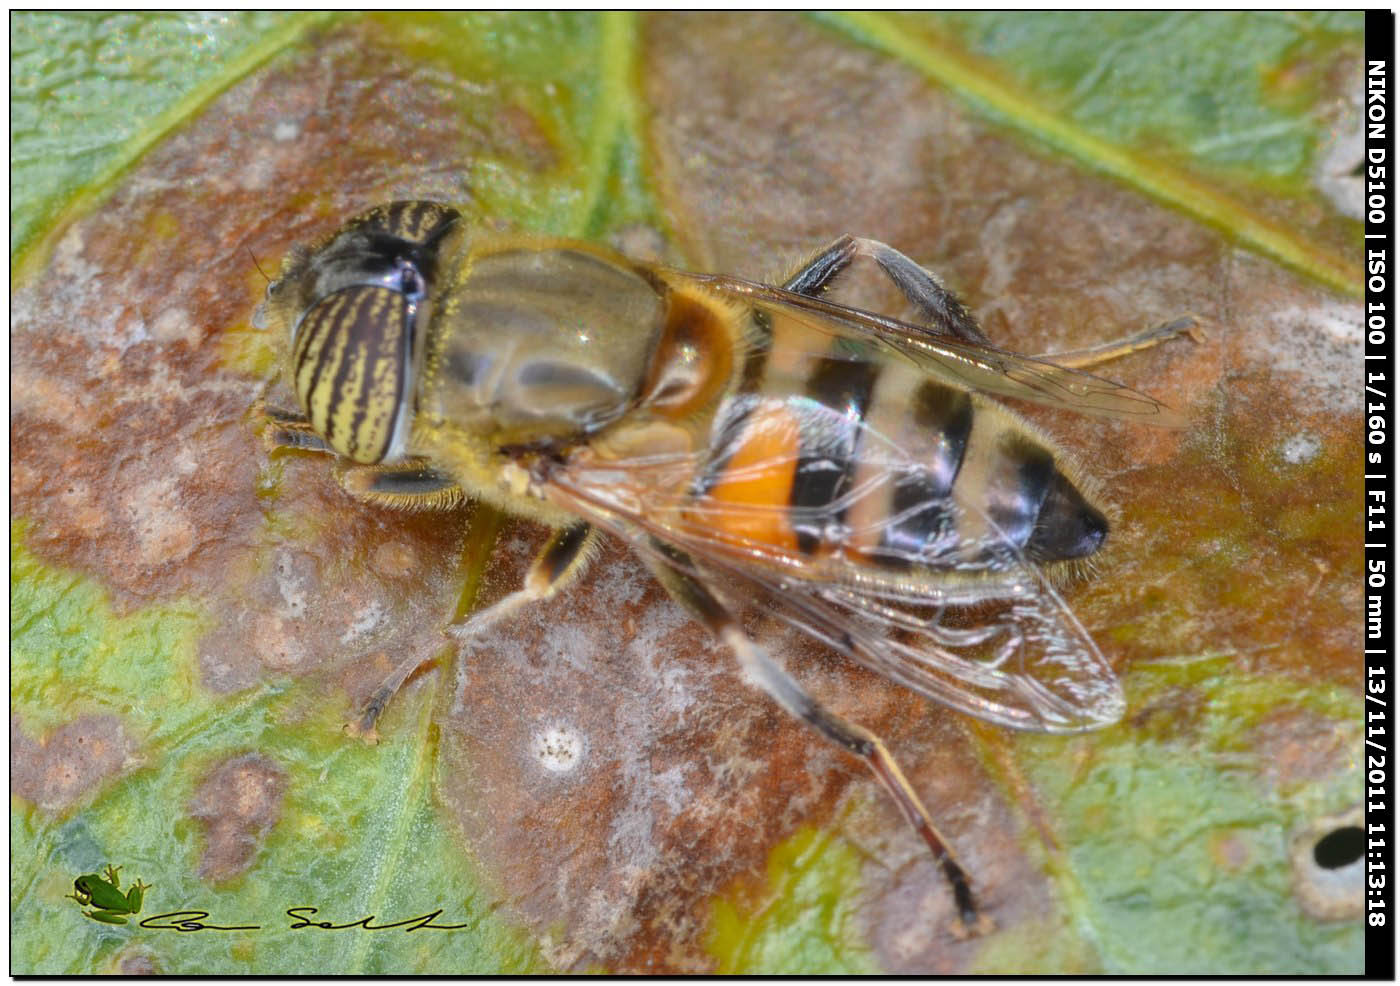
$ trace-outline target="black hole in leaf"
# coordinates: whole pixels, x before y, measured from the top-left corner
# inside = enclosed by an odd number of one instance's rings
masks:
[[[1355,826],[1347,826],[1334,830],[1318,840],[1313,849],[1314,859],[1318,866],[1327,869],[1339,869],[1359,860],[1365,852],[1365,834],[1361,827]]]

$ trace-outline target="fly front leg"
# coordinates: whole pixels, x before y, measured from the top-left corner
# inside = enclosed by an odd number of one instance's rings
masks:
[[[365,465],[342,461],[336,471],[336,481],[351,497],[376,506],[408,511],[429,510],[439,511],[453,509],[465,503],[465,494],[451,476],[433,467],[424,459],[414,458],[391,464]],[[264,439],[270,451],[283,448],[332,455],[338,455],[315,431],[309,419],[298,413],[263,407],[262,413],[265,420]]]
[[[341,461],[336,471],[337,482],[351,497],[377,506],[410,511],[424,510],[443,511],[458,507],[466,500],[463,491],[451,476],[431,466],[425,459],[412,459],[392,464],[368,465]],[[266,423],[264,438],[270,449],[285,448],[337,455],[316,432],[308,419],[296,413],[263,408]],[[375,737],[375,724],[388,702],[412,673],[425,662],[419,656],[400,663],[372,694],[356,724],[348,728],[352,733],[371,739]]]
[[[586,523],[579,522],[557,529],[533,561],[521,589],[507,595],[491,606],[470,615],[466,620],[448,627],[447,632],[465,643],[493,624],[532,603],[548,600],[584,572],[596,553],[600,538],[596,530]]]
[[[284,448],[334,455],[335,453],[315,431],[309,419],[296,412],[260,406],[254,410],[264,418],[263,438],[269,452]]]
[[[950,887],[958,915],[952,931],[961,939],[993,930],[993,921],[979,910],[967,873],[937,830],[931,816],[880,738],[863,727],[845,720],[825,708],[744,632],[733,615],[699,580],[682,570],[692,567],[688,559],[678,550],[657,542],[652,546],[666,561],[652,561],[652,569],[669,593],[731,648],[749,678],[788,712],[846,751],[863,759],[896,803],[902,815],[924,841]]]
[[[549,599],[581,574],[595,555],[599,539],[596,530],[586,523],[577,523],[556,530],[534,560],[525,578],[522,588],[504,597],[491,606],[476,612],[463,621],[446,627],[445,631],[463,645],[492,625],[532,603]],[[371,696],[353,732],[372,738],[376,721],[391,698],[425,660],[416,656],[400,663],[384,680]]]
[[[408,511],[446,511],[461,506],[466,500],[464,492],[451,476],[433,467],[423,459],[411,459],[389,465],[356,465],[344,464],[337,470],[336,478],[341,488],[357,499],[379,506]]]
[[[782,285],[785,290],[818,298],[857,257],[865,257],[874,261],[936,331],[974,343],[991,344],[971,314],[958,298],[943,286],[933,274],[896,249],[880,241],[845,234],[809,261]]]

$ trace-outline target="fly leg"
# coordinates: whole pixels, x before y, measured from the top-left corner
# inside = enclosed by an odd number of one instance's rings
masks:
[[[460,506],[465,500],[464,493],[451,476],[434,468],[421,458],[391,464],[365,465],[341,461],[336,471],[337,482],[346,492],[357,499],[379,506],[402,510],[448,510]],[[266,423],[264,438],[270,449],[285,448],[337,455],[315,432],[308,419],[294,413],[264,408]],[[425,662],[419,655],[399,663],[373,693],[350,731],[366,738],[375,737],[375,724],[389,701],[413,672]]]
[[[493,624],[531,603],[547,600],[580,575],[586,568],[595,553],[599,538],[595,529],[584,523],[576,523],[556,530],[533,561],[521,588],[459,623],[449,625],[444,631],[464,644]],[[416,656],[400,663],[384,680],[371,696],[354,731],[361,735],[372,736],[376,720],[392,697],[424,660]]]
[[[432,467],[424,459],[408,459],[398,463],[375,465],[354,464],[342,460],[336,471],[337,482],[348,493],[357,499],[379,506],[403,510],[449,510],[459,506],[466,500],[463,491],[450,476]],[[299,414],[264,407],[264,440],[270,451],[283,448],[333,455],[337,455],[314,430],[309,420]]]
[[[728,609],[695,577],[683,570],[693,566],[684,553],[655,541],[651,546],[659,557],[649,559],[653,571],[671,595],[731,648],[752,683],[756,684],[788,712],[849,753],[862,758],[895,801],[902,814],[924,840],[951,889],[958,916],[953,929],[958,938],[968,937],[992,930],[993,922],[979,910],[966,872],[936,828],[928,811],[879,737],[863,727],[838,717],[806,692],[790,675],[744,632]]]
[[[467,497],[451,476],[429,465],[425,459],[410,459],[390,465],[342,465],[337,469],[336,478],[341,488],[357,499],[376,505],[401,510],[415,511],[419,510],[440,511],[450,510],[462,505]]]
[[[446,631],[464,643],[494,623],[513,614],[524,606],[551,598],[585,571],[593,557],[600,539],[596,530],[586,523],[578,522],[556,530],[532,562],[521,589],[507,595],[489,607],[471,614],[466,620],[449,626]]]
[[[1188,336],[1197,341],[1202,339],[1198,320],[1191,316],[1185,316],[1121,339],[1087,348],[1043,355],[1037,358],[1068,368],[1083,369],[1096,366],[1153,347],[1182,336]]]
[[[941,284],[933,274],[896,249],[880,241],[846,235],[839,238],[809,261],[782,285],[785,290],[814,297],[819,297],[858,256],[873,259],[936,331],[953,335],[966,341],[987,345],[992,344],[962,302]],[[1039,357],[1061,366],[1080,369],[1098,365],[1185,335],[1198,338],[1198,321],[1187,316],[1115,341],[1093,347]]]
[[[938,332],[953,335],[966,341],[987,345],[991,342],[982,331],[969,311],[955,295],[944,287],[933,274],[896,249],[880,241],[845,234],[811,259],[782,285],[785,290],[818,298],[858,256],[874,260],[885,274]]]
[[[335,455],[333,451],[315,432],[309,419],[296,413],[262,406],[259,410],[264,420],[263,438],[269,451],[285,448]]]

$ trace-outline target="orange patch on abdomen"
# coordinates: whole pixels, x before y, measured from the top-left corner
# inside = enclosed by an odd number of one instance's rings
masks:
[[[705,495],[695,498],[687,512],[687,521],[706,535],[738,545],[758,543],[794,553],[798,550],[796,535],[791,525],[789,504],[800,450],[801,425],[790,409],[778,403],[755,409],[749,416],[732,454]]]

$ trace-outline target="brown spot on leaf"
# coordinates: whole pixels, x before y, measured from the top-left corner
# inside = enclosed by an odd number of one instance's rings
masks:
[[[1303,708],[1282,706],[1268,714],[1249,731],[1245,745],[1258,756],[1263,778],[1271,789],[1286,798],[1309,785],[1336,775],[1354,761],[1360,740],[1360,724],[1335,722]]]
[[[54,729],[38,741],[26,734],[18,717],[11,719],[11,792],[31,801],[47,812],[61,814],[89,798],[104,782],[120,773],[134,753],[135,745],[120,718],[114,715],[85,715]]]
[[[459,672],[460,684],[443,731],[444,782],[440,792],[511,909],[538,934],[550,961],[568,969],[705,972],[713,968],[705,947],[712,898],[746,875],[763,882],[770,850],[803,824],[823,824],[848,794],[857,800],[842,824],[871,857],[872,907],[887,894],[922,901],[911,915],[895,909],[884,928],[947,928],[954,918],[951,897],[925,849],[859,761],[839,753],[741,679],[732,655],[668,599],[637,560],[610,544],[583,582],[476,641]],[[801,636],[760,618],[751,627],[816,695],[886,738],[996,906],[1035,907],[1024,892],[1009,891],[1029,875],[1014,848],[1017,830],[955,722],[922,700],[814,648]],[[518,523],[499,542],[487,601],[515,586],[541,533]],[[950,969],[968,957],[935,934],[898,968],[927,968],[935,952]],[[600,632],[590,617],[604,615],[609,629]]]
[[[225,759],[213,768],[197,788],[189,808],[189,814],[203,825],[206,844],[199,863],[199,876],[210,883],[225,882],[243,873],[251,864],[267,834],[280,818],[287,781],[284,769],[262,754],[251,753]]]
[[[498,107],[496,120],[498,128],[517,149],[527,167],[535,171],[546,171],[558,165],[559,153],[533,113],[516,103],[508,103]]]
[[[418,554],[413,544],[402,541],[390,541],[375,547],[370,564],[385,577],[402,578],[411,574],[418,559]]]
[[[1221,870],[1229,873],[1240,872],[1254,860],[1248,840],[1239,831],[1228,829],[1213,833],[1208,837],[1207,849],[1212,862]]]
[[[146,976],[163,975],[162,970],[154,955],[144,950],[134,950],[121,953],[116,962],[117,974],[129,976]]]
[[[1172,739],[1186,740],[1201,728],[1206,709],[1206,699],[1199,689],[1191,686],[1169,686],[1152,695],[1150,699],[1129,712],[1128,722],[1143,738],[1163,741]]]

